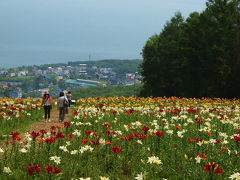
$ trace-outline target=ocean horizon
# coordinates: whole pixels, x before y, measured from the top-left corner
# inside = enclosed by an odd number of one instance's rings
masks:
[[[141,57],[133,58],[103,58],[93,59],[90,57],[86,58],[77,58],[55,59],[54,58],[52,59],[51,60],[46,58],[47,59],[41,58],[37,58],[34,60],[28,59],[30,60],[24,60],[18,61],[20,60],[2,61],[0,58],[0,69],[3,68],[3,69],[14,68],[23,66],[27,66],[38,65],[36,66],[47,64],[52,64],[63,63],[67,64],[68,62],[83,61],[92,61],[109,60],[129,60],[138,59],[142,59]],[[39,60],[36,60],[37,59]]]

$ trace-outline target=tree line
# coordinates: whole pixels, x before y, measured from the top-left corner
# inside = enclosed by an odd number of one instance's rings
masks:
[[[82,88],[75,89],[71,91],[73,99],[85,98],[90,97],[121,97],[119,96],[129,97],[134,96],[134,94],[139,94],[140,92],[141,84],[136,84],[134,88],[134,85],[124,86],[123,85],[119,86],[98,87],[94,87]],[[135,93],[134,92],[135,89]]]
[[[143,77],[144,86],[139,96],[170,96],[193,97],[215,97],[240,98],[240,79],[239,75],[240,67],[240,6],[239,0],[208,0],[206,3],[206,9],[200,13],[196,12],[191,13],[185,20],[179,11],[165,25],[161,32],[150,37],[146,43],[142,52],[143,58],[143,62],[141,66],[141,73]]]

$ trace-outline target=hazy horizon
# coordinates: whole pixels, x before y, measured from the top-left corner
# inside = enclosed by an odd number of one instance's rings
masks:
[[[90,54],[92,60],[111,59],[141,59],[141,51],[148,38],[154,34],[160,33],[165,23],[178,11],[182,13],[185,18],[192,12],[196,11],[201,12],[205,7],[206,0],[171,0],[167,1],[151,0],[53,0],[45,1],[39,0],[8,0],[0,2],[0,67],[10,67],[26,65],[57,63],[72,61],[88,60]]]

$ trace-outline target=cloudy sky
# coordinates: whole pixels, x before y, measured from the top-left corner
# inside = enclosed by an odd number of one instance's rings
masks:
[[[148,38],[152,35],[160,32],[166,22],[173,16],[175,12],[180,11],[186,17],[193,11],[201,12],[205,7],[206,0],[109,0],[0,0],[0,67],[6,67],[22,65],[39,64],[74,61],[77,60],[88,60],[90,53],[92,60],[109,59],[130,59],[141,58],[140,54],[143,47]]]

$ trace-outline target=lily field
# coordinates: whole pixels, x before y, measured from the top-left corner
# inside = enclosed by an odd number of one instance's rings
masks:
[[[192,99],[172,97],[142,98],[108,97],[110,98],[95,98],[79,99],[71,109],[70,120],[63,122],[61,126],[53,126],[49,129],[42,129],[38,132],[26,133],[27,127],[35,122],[43,120],[43,111],[40,107],[41,101],[30,99],[10,99],[4,98],[0,99],[0,179],[60,179],[83,180],[134,180],[191,179],[240,179],[240,100],[235,100],[212,98]]]

